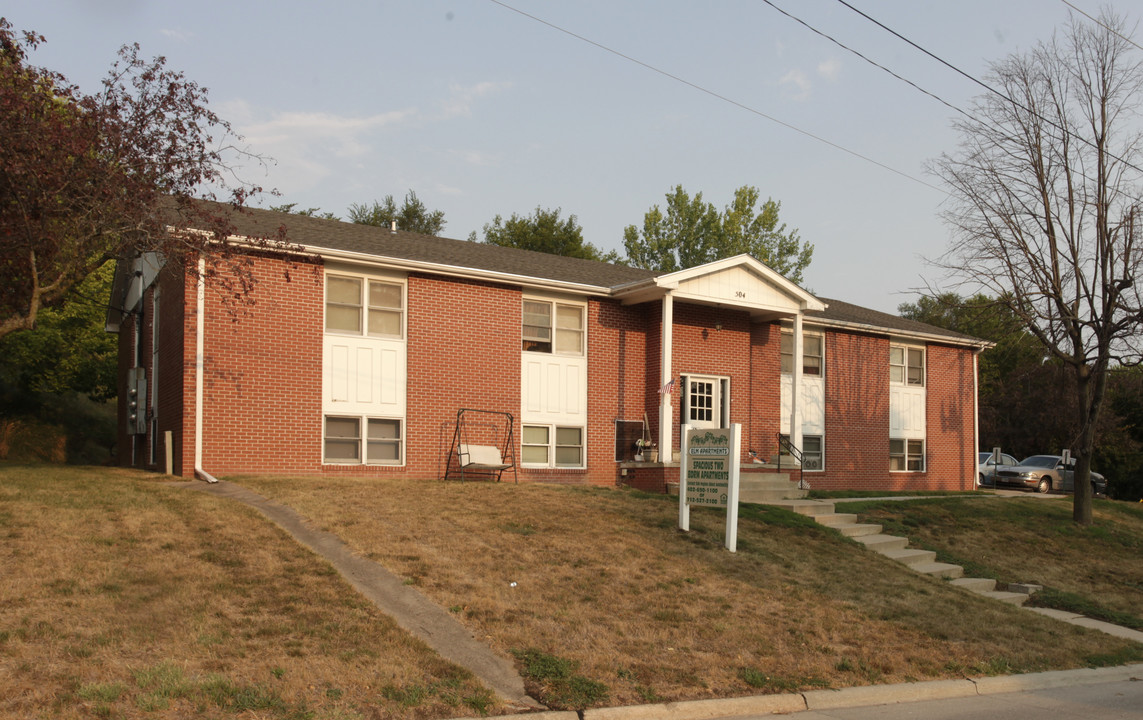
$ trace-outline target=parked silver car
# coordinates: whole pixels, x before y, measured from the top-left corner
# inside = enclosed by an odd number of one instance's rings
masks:
[[[987,486],[993,484],[991,477],[998,469],[1017,465],[1018,461],[1012,456],[1004,453],[1000,454],[1000,463],[995,463],[992,452],[978,452],[978,471],[977,486]]]
[[[1055,491],[1070,492],[1074,490],[1074,460],[1065,466],[1062,456],[1054,455],[1035,455],[1025,459],[1015,466],[998,469],[992,478],[997,485],[1010,485],[1035,489],[1042,493]],[[1092,470],[1090,474],[1093,494],[1106,494],[1106,478]]]

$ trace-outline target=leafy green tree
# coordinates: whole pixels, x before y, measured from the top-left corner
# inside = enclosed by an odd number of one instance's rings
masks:
[[[642,229],[630,224],[624,231],[624,245],[628,261],[636,267],[671,272],[746,253],[751,255],[794,282],[802,282],[804,271],[812,261],[813,245],[801,240],[796,229],[788,229],[779,219],[780,203],[769,198],[759,207],[760,194],[757,188],[744,186],[736,190],[732,202],[722,211],[704,200],[701,191],[692,197],[679,184],[666,198],[666,212],[655,205],[645,215]]]
[[[375,201],[370,205],[353,203],[348,210],[349,220],[355,223],[389,228],[394,220],[399,230],[437,236],[442,232],[446,223],[443,211],[437,210],[429,210],[412,189],[408,191],[402,205],[398,207],[392,195],[386,196],[382,202]]]
[[[491,223],[483,225],[484,243],[571,257],[610,262],[618,260],[617,252],[604,253],[593,245],[584,241],[582,230],[573,214],[564,219],[560,218],[561,208],[547,210],[537,207],[533,215],[524,217],[515,213],[506,221],[498,214]],[[478,241],[474,231],[469,237],[469,241]]]
[[[295,209],[298,203],[288,203],[269,207],[270,211],[294,214],[309,217],[332,220],[340,220],[340,218],[331,212],[325,212],[316,207],[301,209]]]
[[[94,272],[73,288],[65,302],[54,308],[47,308],[41,311],[35,330],[12,334],[0,339],[0,373],[6,386],[34,393],[82,393],[96,402],[116,397],[117,336],[104,329],[113,276],[113,265],[107,264]]]

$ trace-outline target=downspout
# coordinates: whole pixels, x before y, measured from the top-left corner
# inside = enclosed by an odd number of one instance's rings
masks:
[[[667,289],[662,302],[661,354],[660,365],[661,370],[660,383],[659,438],[660,458],[662,462],[669,463],[674,461],[673,440],[673,422],[672,393],[661,391],[673,378],[673,294]],[[677,391],[681,394],[686,390],[680,387]]]
[[[973,415],[974,425],[974,445],[970,456],[971,462],[969,466],[973,468],[972,475],[972,479],[969,489],[975,488],[977,478],[978,454],[980,450],[979,431],[979,374],[978,359],[983,349],[978,349],[973,352],[973,389],[974,411]]]
[[[205,258],[200,256],[198,263],[198,269],[196,303],[196,353],[195,376],[195,448],[194,467],[195,477],[210,483],[218,483],[217,479],[204,470],[202,466],[203,450],[203,417],[204,403],[203,399],[204,379],[203,375],[204,365],[204,344],[205,320],[204,316],[205,294]]]

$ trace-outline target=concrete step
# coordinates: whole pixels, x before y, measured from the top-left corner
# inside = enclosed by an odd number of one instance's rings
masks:
[[[1030,597],[1027,593],[991,590],[979,593],[980,594],[1001,602],[1005,602],[1017,606],[1022,606]]]
[[[937,562],[932,562],[928,563],[921,563],[910,566],[918,572],[936,577],[951,579],[961,578],[963,575],[963,569],[961,566]]]
[[[878,551],[883,555],[911,567],[924,563],[931,563],[935,561],[936,553],[932,551],[913,549],[907,547],[902,549],[893,549]]]
[[[832,513],[832,514],[813,515],[813,519],[820,524],[832,527],[845,524],[857,524],[857,515],[850,513]]]
[[[749,488],[740,486],[739,497],[740,502],[760,504],[776,504],[777,501],[805,497],[809,492],[805,490],[800,490],[795,487],[791,488]]]
[[[863,544],[870,549],[880,552],[893,549],[903,549],[907,547],[908,543],[907,538],[880,534],[854,537],[854,539]]]
[[[830,502],[825,502],[817,500],[808,500],[801,498],[794,498],[783,501],[777,501],[770,504],[816,519],[818,516],[834,514],[834,504]]]
[[[874,524],[855,524],[844,524],[832,526],[833,528],[845,536],[857,539],[861,537],[880,534],[883,526]]]
[[[964,577],[952,580],[950,584],[960,587],[970,591],[982,594],[994,591],[996,587],[996,580],[988,578],[967,578]]]

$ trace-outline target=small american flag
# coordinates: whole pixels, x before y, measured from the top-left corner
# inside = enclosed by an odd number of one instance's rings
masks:
[[[673,378],[669,381],[660,388],[659,394],[669,394],[673,391],[675,382]]]

